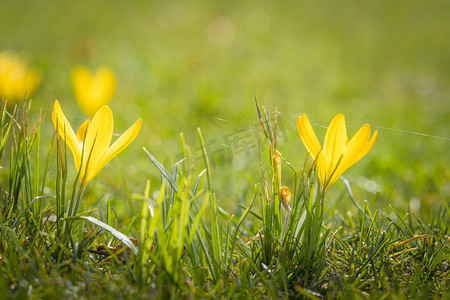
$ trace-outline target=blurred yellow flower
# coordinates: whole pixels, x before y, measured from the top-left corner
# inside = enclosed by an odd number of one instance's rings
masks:
[[[315,160],[320,181],[326,190],[342,175],[344,171],[364,157],[372,148],[379,134],[376,130],[371,139],[370,137],[371,132],[370,125],[364,124],[349,142],[346,129],[344,116],[341,114],[336,115],[330,124],[327,130],[323,146],[322,148],[318,140],[306,115],[304,114],[297,118],[297,125],[300,136],[311,157]]]
[[[10,101],[12,104],[22,99],[26,95],[28,96],[36,89],[40,82],[41,78],[40,74],[36,70],[28,69],[27,67],[27,63],[19,57],[16,53],[9,51],[0,52],[0,97]]]
[[[97,70],[95,74],[93,74],[87,69],[85,67],[77,66],[72,69],[71,76],[72,85],[74,90],[74,93],[79,105],[85,114],[91,117],[104,105],[109,104],[115,92],[116,86],[116,80],[112,71],[106,67],[102,67]]]
[[[110,146],[113,133],[113,115],[111,109],[106,105],[102,106],[95,114],[91,122],[89,119],[82,123],[76,134],[73,130],[61,109],[59,102],[55,99],[52,117],[53,123],[57,131],[61,137],[67,144],[73,155],[75,164],[82,182],[84,190],[87,185],[109,161],[124,149],[135,139],[139,132],[143,121],[139,119],[128,129]]]

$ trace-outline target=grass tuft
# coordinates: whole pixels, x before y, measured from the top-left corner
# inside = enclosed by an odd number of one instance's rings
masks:
[[[1,165],[0,232],[0,288],[7,298],[57,298],[61,297],[86,298],[106,297],[123,298],[214,298],[299,298],[310,299],[333,298],[448,298],[450,275],[449,202],[443,199],[438,215],[426,219],[390,206],[390,212],[372,208],[371,201],[361,201],[353,195],[350,183],[344,179],[348,199],[354,204],[356,213],[340,216],[327,210],[329,200],[318,180],[313,162],[305,161],[297,172],[278,149],[277,114],[273,118],[268,110],[257,108],[263,136],[259,142],[261,150],[265,144],[268,153],[260,153],[261,178],[253,183],[254,188],[243,201],[238,215],[229,212],[216,192],[214,173],[209,162],[210,156],[202,131],[197,129],[203,164],[199,164],[181,134],[181,159],[167,169],[144,147],[149,167],[154,166],[162,179],[156,183],[148,180],[141,193],[131,193],[133,213],[124,220],[117,216],[114,202],[110,197],[104,206],[90,207],[79,190],[78,176],[69,170],[66,145],[54,135],[48,147],[41,147],[41,128],[44,118],[40,112],[34,120],[30,119],[30,104],[25,103],[9,112],[5,103],[0,111],[1,121],[0,158]],[[291,187],[283,186],[283,182],[295,182]],[[93,192],[87,189],[85,196]]]

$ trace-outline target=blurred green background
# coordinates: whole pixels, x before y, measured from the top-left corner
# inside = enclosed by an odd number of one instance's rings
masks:
[[[196,128],[201,127],[214,161],[213,185],[224,208],[233,211],[252,197],[254,184],[261,181],[257,142],[253,129],[258,123],[254,97],[274,114],[277,109],[281,123],[279,151],[299,171],[307,154],[296,131],[296,117],[306,112],[322,142],[328,124],[336,113],[343,113],[346,117],[349,134],[353,135],[365,122],[380,132],[377,144],[366,157],[344,174],[350,180],[358,202],[371,198],[378,190],[382,195],[372,205],[390,214],[389,205],[429,216],[450,196],[449,148],[450,144],[450,2],[446,1],[215,1],[10,1],[0,0],[0,50],[13,49],[43,73],[42,86],[31,96],[35,112],[40,106],[49,114],[54,99],[58,99],[72,124],[77,127],[85,118],[75,102],[70,83],[70,70],[75,65],[83,65],[93,70],[105,64],[115,72],[118,82],[117,92],[111,104],[115,119],[115,132],[121,133],[139,117],[143,119],[143,127],[138,139],[91,182],[91,195],[113,194],[114,201],[119,204],[126,195],[123,185],[124,180],[132,192],[142,193],[147,179],[151,178],[152,189],[158,189],[159,175],[142,150],[143,145],[170,169],[180,152],[179,133],[183,131],[195,157],[200,155]],[[339,206],[338,214],[352,206],[341,198],[345,186],[339,181],[330,191],[329,204]],[[283,177],[286,185],[293,185],[292,171],[285,167]],[[44,126],[48,140],[53,129],[48,117]],[[202,169],[202,161],[198,160],[198,172]]]

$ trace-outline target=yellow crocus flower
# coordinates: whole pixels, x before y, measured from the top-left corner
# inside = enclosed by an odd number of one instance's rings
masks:
[[[372,148],[378,136],[377,130],[370,139],[371,129],[368,124],[363,125],[349,142],[347,134],[344,115],[340,114],[336,115],[330,124],[327,130],[323,146],[321,146],[306,115],[304,114],[297,118],[297,126],[301,138],[310,155],[315,161],[320,181],[326,190],[342,175],[344,171],[364,157]]]
[[[115,92],[116,86],[116,80],[112,71],[106,67],[101,67],[93,74],[87,69],[85,67],[77,66],[72,69],[71,78],[73,88],[75,96],[79,105],[85,114],[91,117],[104,105],[109,104]]]
[[[0,97],[10,101],[12,104],[24,98],[25,94],[29,95],[36,89],[40,82],[41,78],[40,74],[36,70],[28,69],[26,62],[19,57],[16,53],[9,51],[0,52]]]
[[[143,121],[139,119],[128,129],[110,146],[113,133],[113,115],[111,109],[106,105],[102,106],[95,114],[91,122],[89,119],[82,123],[76,134],[62,111],[59,102],[55,99],[52,115],[53,123],[57,131],[72,152],[75,164],[84,189],[87,185],[100,171],[109,161],[124,149],[135,139],[139,132]]]

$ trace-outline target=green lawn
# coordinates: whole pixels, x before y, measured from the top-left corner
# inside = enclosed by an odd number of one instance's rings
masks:
[[[13,140],[10,135],[1,159],[2,193],[0,200],[0,287],[8,291],[5,297],[59,297],[67,294],[76,298],[103,295],[122,297],[187,297],[191,295],[199,297],[341,297],[448,297],[450,246],[449,242],[450,154],[450,7],[447,1],[234,1],[92,1],[0,1],[0,51],[13,49],[43,74],[41,85],[32,95],[31,124],[42,107],[45,117],[41,127],[39,153],[40,165],[35,176],[36,156],[29,158],[32,185],[40,186],[32,194],[37,197],[45,174],[44,195],[55,196],[61,170],[57,167],[56,141],[51,152],[47,171],[45,165],[54,128],[50,117],[54,100],[58,99],[70,123],[77,128],[86,119],[75,100],[70,81],[72,66],[83,65],[93,70],[103,65],[113,69],[117,79],[116,94],[110,105],[114,115],[114,133],[123,133],[139,116],[144,122],[136,140],[104,168],[89,185],[78,212],[98,209],[88,214],[139,240],[140,253],[127,264],[98,261],[86,251],[106,242],[112,236],[87,221],[73,221],[79,227],[58,239],[56,226],[46,229],[37,223],[63,200],[46,199],[30,216],[26,208],[26,183],[18,184],[19,194],[11,190],[12,170],[24,170],[10,165]],[[278,121],[278,149],[297,172],[297,177],[287,164],[282,164],[282,184],[288,186],[299,204],[308,194],[294,193],[294,187],[304,186],[299,182],[307,152],[298,134],[296,118],[306,112],[321,143],[330,120],[339,112],[345,115],[350,137],[366,122],[380,133],[375,146],[361,161],[344,173],[352,188],[354,199],[364,210],[370,206],[374,217],[359,211],[352,202],[342,181],[336,182],[325,196],[323,222],[319,240],[327,244],[299,242],[304,248],[281,254],[274,249],[264,255],[258,252],[270,243],[269,238],[261,239],[261,246],[244,246],[263,227],[264,201],[264,183],[259,160],[259,148],[269,187],[273,184],[267,143],[262,133],[255,104],[255,96],[271,115],[267,119]],[[209,200],[198,234],[189,245],[187,235],[182,246],[164,248],[164,238],[154,240],[155,252],[142,250],[147,232],[142,230],[143,199],[148,198],[156,206],[163,176],[141,148],[146,148],[170,172],[187,150],[185,165],[189,172],[180,166],[177,183],[191,190],[205,165],[197,129],[201,129],[209,161],[210,187],[204,173],[200,179],[198,197],[193,193],[187,197],[199,206],[190,211],[194,218],[205,198]],[[68,153],[66,201],[71,197],[76,171]],[[264,234],[282,242],[280,227],[285,215],[274,211],[274,231]],[[182,195],[170,198],[174,188],[167,183],[164,201],[184,199]],[[321,252],[315,259],[301,253],[306,248]],[[239,226],[238,221],[255,197],[254,206]],[[233,216],[232,221],[225,213],[216,216],[209,207],[220,209]],[[299,272],[307,257],[312,265]],[[419,239],[399,245],[395,244],[415,236]],[[267,197],[277,202],[275,189]],[[187,147],[179,144],[182,131]],[[213,219],[219,223],[216,237]],[[219,259],[219,267],[207,259]],[[262,258],[274,260],[267,266]],[[175,252],[170,263],[170,248]],[[196,224],[192,218],[189,229]],[[260,136],[260,147],[255,132]]]

